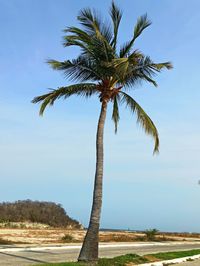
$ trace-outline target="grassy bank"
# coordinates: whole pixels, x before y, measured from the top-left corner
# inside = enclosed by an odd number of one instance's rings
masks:
[[[196,255],[200,254],[200,249],[196,249],[196,250],[183,251],[171,252],[160,253],[144,255],[145,256],[140,256],[136,254],[129,254],[112,258],[100,258],[97,265],[100,266],[123,266],[129,263],[138,264],[140,264],[150,262],[160,261],[164,260],[168,260],[185,257]],[[39,265],[42,266],[86,266],[87,264],[75,262],[67,262],[65,263],[50,263]]]

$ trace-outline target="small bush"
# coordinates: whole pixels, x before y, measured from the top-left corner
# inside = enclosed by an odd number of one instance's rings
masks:
[[[147,240],[151,241],[155,241],[157,233],[160,231],[156,229],[148,229],[150,230],[146,230],[145,233]]]
[[[191,262],[195,260],[191,258],[188,258],[189,259],[185,260]]]
[[[9,245],[13,243],[11,241],[0,238],[0,245]]]
[[[69,234],[65,234],[62,238],[61,240],[64,242],[68,243],[73,242],[74,238],[74,237]]]
[[[144,236],[136,236],[135,239],[135,241],[146,241],[146,237]]]

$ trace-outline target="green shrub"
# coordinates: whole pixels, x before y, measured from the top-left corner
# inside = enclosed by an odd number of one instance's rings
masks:
[[[73,242],[74,239],[73,236],[72,236],[69,234],[65,234],[62,238],[61,240],[64,242],[68,243]]]
[[[154,229],[148,229],[150,230],[146,230],[145,233],[147,240],[152,241],[156,240],[156,236],[159,231],[160,230]]]

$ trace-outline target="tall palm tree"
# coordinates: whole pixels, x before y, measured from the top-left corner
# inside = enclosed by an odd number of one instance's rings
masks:
[[[96,170],[93,197],[93,202],[89,224],[79,257],[78,261],[96,261],[98,258],[98,252],[99,230],[102,201],[103,161],[103,143],[104,127],[107,109],[108,104],[112,104],[112,116],[115,126],[115,133],[116,133],[119,120],[119,104],[124,104],[137,116],[137,121],[142,127],[146,133],[152,136],[155,142],[154,153],[158,152],[159,146],[159,139],[158,132],[153,122],[140,105],[126,92],[142,81],[145,81],[157,86],[153,76],[165,68],[171,70],[172,66],[171,62],[157,63],[153,62],[149,56],[145,56],[142,52],[134,48],[135,42],[144,30],[151,25],[146,14],[138,18],[137,22],[135,26],[132,38],[119,48],[117,45],[119,27],[122,16],[122,12],[113,1],[109,12],[111,19],[111,23],[102,20],[98,13],[88,8],[81,10],[77,19],[81,27],[69,27],[64,30],[65,34],[63,44],[65,47],[76,46],[80,48],[80,55],[76,58],[72,60],[66,60],[61,62],[56,60],[49,60],[48,63],[53,69],[64,71],[65,77],[75,82],[79,82],[72,85],[55,89],[46,94],[34,98],[32,102],[37,103],[41,102],[40,115],[42,115],[46,107],[54,104],[55,101],[61,98],[66,99],[73,95],[88,97],[95,95],[99,97],[101,108],[98,124],[96,138]]]

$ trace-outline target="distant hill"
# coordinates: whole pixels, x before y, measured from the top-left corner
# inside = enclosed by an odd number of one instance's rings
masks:
[[[78,229],[82,228],[82,225],[77,221],[69,217],[62,206],[53,202],[38,201],[26,200],[21,201],[17,201],[13,203],[7,202],[0,203],[0,222],[26,222],[46,224],[55,227],[65,227],[69,228]]]

